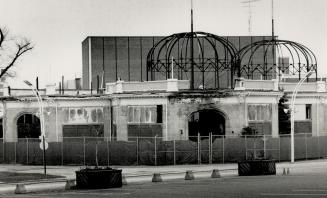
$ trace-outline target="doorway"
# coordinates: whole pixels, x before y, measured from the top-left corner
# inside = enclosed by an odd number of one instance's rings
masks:
[[[223,114],[219,111],[215,109],[203,109],[205,110],[200,110],[192,113],[189,117],[188,123],[189,129],[189,138],[192,139],[200,134],[200,136],[209,136],[210,132],[213,135],[225,135],[225,118]]]

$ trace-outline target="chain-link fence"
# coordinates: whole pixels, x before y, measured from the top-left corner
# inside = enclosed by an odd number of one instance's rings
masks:
[[[267,135],[257,136],[218,136],[211,135],[207,136],[199,136],[189,137],[189,140],[181,140],[163,141],[161,137],[139,137],[129,138],[131,141],[111,141],[107,138],[84,137],[64,138],[62,142],[49,142],[49,146],[46,152],[46,160],[48,165],[70,165],[93,166],[97,165],[101,166],[116,165],[163,165],[196,164],[226,163],[249,159],[273,159],[277,161],[290,161],[291,152],[290,135],[281,135],[278,137],[272,137]],[[40,148],[40,139],[26,139],[25,138],[14,142],[0,142],[0,163],[39,164],[43,164],[44,157],[43,152]],[[314,159],[327,157],[327,136],[313,136],[310,134],[295,134],[295,159],[299,160]]]

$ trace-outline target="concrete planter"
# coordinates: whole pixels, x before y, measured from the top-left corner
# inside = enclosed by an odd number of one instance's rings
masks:
[[[275,175],[276,173],[276,168],[275,161],[273,160],[247,160],[249,161],[244,161],[238,162],[238,172],[239,176],[243,176],[262,175]]]
[[[122,173],[121,175],[122,170],[113,169],[109,168],[97,168],[91,169],[87,168],[79,171],[76,171],[76,188],[81,189],[96,189],[109,188],[113,188],[122,187]]]

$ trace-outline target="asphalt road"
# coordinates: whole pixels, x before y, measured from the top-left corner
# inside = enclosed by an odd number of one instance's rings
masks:
[[[93,190],[75,190],[59,192],[54,192],[17,195],[10,195],[0,196],[1,197],[15,197],[38,198],[42,197],[57,198],[84,198],[97,197],[130,198],[134,197],[141,198],[166,198],[183,197],[181,198],[218,197],[226,198],[233,197],[249,198],[264,197],[327,197],[327,174],[309,174],[281,176],[263,176],[241,177],[231,177],[215,179],[196,179],[191,181],[179,180],[175,180],[158,183],[131,184],[117,189]]]

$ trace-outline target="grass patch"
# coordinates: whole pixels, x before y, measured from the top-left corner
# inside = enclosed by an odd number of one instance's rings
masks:
[[[8,172],[0,172],[0,182],[7,183],[12,183],[26,181],[35,181],[43,179],[50,179],[59,178],[63,178],[65,177],[54,175],[46,175],[38,173],[26,173]]]

